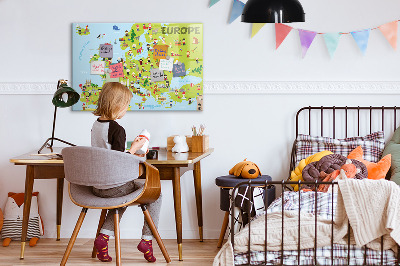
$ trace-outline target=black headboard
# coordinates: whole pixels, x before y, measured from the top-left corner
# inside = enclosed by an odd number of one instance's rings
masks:
[[[367,107],[357,106],[331,106],[327,107],[321,106],[308,106],[300,109],[296,115],[296,137],[300,134],[305,134],[317,136],[323,136],[337,138],[342,138],[360,136],[380,130],[383,131],[386,139],[390,137],[399,124],[397,120],[398,116],[396,112],[400,111],[400,107],[393,106],[389,107],[383,106],[379,107],[371,106]],[[295,162],[295,142],[292,147],[290,170],[291,171],[296,167]]]

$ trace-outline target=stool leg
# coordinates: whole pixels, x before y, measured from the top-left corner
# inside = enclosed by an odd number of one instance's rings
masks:
[[[228,224],[229,220],[229,211],[226,211],[225,214],[221,229],[221,231],[219,239],[217,246],[217,248],[221,248],[223,240],[224,240],[224,238]]]

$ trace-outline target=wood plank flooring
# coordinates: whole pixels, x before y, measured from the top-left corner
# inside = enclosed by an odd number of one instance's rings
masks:
[[[153,246],[157,260],[155,264],[150,264],[143,258],[143,254],[136,249],[136,247],[140,240],[127,240],[121,239],[122,255],[122,264],[125,265],[166,265],[170,266],[179,265],[191,266],[196,265],[212,265],[213,259],[219,250],[217,247],[217,240],[204,240],[204,242],[199,242],[199,240],[189,240],[185,239],[183,242],[183,261],[178,261],[178,252],[176,240],[163,240],[172,261],[169,265],[166,263],[155,240]],[[4,247],[0,246],[0,265],[4,266],[19,265],[59,265],[68,243],[69,239],[62,239],[59,242],[54,239],[40,239],[36,247],[26,247],[24,260],[19,260],[20,248],[20,241],[12,241],[9,247]],[[110,265],[115,265],[115,259],[114,242],[112,238],[110,241],[109,251],[113,259],[113,263],[106,263],[100,262],[97,258],[93,259],[91,255],[93,239],[77,239],[70,255],[67,265],[97,265],[101,266]]]

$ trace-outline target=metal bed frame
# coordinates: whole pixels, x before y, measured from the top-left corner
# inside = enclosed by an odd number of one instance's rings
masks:
[[[308,111],[308,134],[311,135],[312,131],[312,111],[319,111],[320,121],[313,121],[320,124],[320,136],[324,136],[324,116],[326,121],[329,120],[326,116],[326,110],[330,110],[328,115],[331,115],[332,123],[332,137],[336,138],[336,125],[338,118],[336,120],[337,112],[344,112],[344,120],[339,121],[344,127],[345,137],[348,137],[349,113],[356,112],[357,120],[356,125],[350,124],[357,127],[357,136],[360,136],[360,113],[369,112],[369,132],[372,133],[373,127],[373,118],[378,117],[373,115],[380,111],[381,126],[380,130],[385,131],[385,115],[389,110],[393,115],[393,132],[396,128],[397,122],[397,112],[400,108],[396,107],[371,107],[373,106],[365,107],[338,107],[334,106],[330,107],[310,107],[302,107],[296,114],[296,137],[299,136],[301,115],[304,111]],[[317,181],[313,182],[291,181],[253,181],[251,180],[243,182],[235,186],[232,192],[233,196],[239,187],[248,186],[263,188],[267,199],[268,197],[268,187],[272,185],[281,186],[282,194],[287,190],[291,190],[289,185],[295,184],[300,186],[301,184],[314,185],[314,191],[317,192],[318,186],[326,184],[332,185],[332,189],[338,184],[336,181],[328,182],[321,182]],[[230,241],[234,249],[234,219],[235,215],[234,200],[232,196],[231,207],[231,224]],[[272,265],[267,263],[267,238],[268,226],[267,211],[265,211],[265,236],[264,261],[258,265]],[[315,231],[313,264],[306,265],[318,265],[316,252],[317,244],[317,215],[315,215]],[[332,193],[332,222],[331,255],[332,266],[334,262],[333,237],[333,230],[334,218],[333,214],[334,208],[334,193]],[[249,241],[247,247],[247,265],[251,265],[251,251],[250,247],[251,239],[251,220],[250,218],[248,223],[249,231]],[[280,258],[280,265],[283,265],[284,237],[284,219],[282,215],[282,224]],[[296,167],[295,162],[296,155],[295,150],[296,140],[292,149],[290,165],[290,172]],[[350,265],[350,226],[349,224],[347,238],[347,265]],[[301,239],[299,230],[298,236],[297,265],[305,265],[300,263],[300,256],[301,252],[300,245]],[[383,235],[381,238],[381,248],[380,265],[385,265],[383,259]],[[397,245],[398,251],[395,265],[400,265],[400,246]],[[363,265],[367,265],[367,261],[366,246],[363,246],[364,252],[364,261]],[[317,201],[318,203],[317,193],[315,193],[315,213],[317,213]],[[284,212],[284,197],[282,197],[282,212]],[[300,228],[300,206],[298,212],[299,216],[298,225]],[[301,202],[301,193],[299,189],[299,202]],[[267,210],[267,201],[264,202],[265,210]],[[250,188],[250,198],[252,198],[252,191]]]

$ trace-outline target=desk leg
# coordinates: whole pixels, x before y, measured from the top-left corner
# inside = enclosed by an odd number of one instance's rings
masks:
[[[60,234],[61,224],[62,212],[63,194],[64,182],[64,178],[58,178],[57,181],[57,222],[57,241],[60,241]]]
[[[21,250],[20,259],[24,259],[24,254],[26,242],[26,240],[28,228],[29,217],[31,204],[32,195],[34,180],[34,166],[28,165],[27,166],[26,171],[25,190],[24,199],[23,220],[22,224],[21,243]]]
[[[178,167],[174,167],[173,170],[174,170],[173,185],[174,204],[175,212],[176,227],[177,235],[178,250],[179,256],[179,261],[182,261],[182,222],[181,201],[181,196],[180,175],[180,168]]]
[[[199,230],[200,242],[203,242],[203,225],[202,206],[202,199],[201,180],[201,174],[200,161],[196,163],[195,162],[193,171],[194,181],[195,192],[198,222]]]

